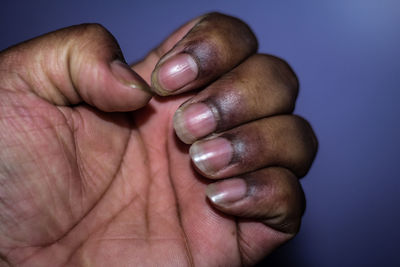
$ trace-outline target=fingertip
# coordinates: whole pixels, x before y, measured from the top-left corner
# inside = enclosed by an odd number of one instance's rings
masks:
[[[133,89],[138,89],[146,93],[151,96],[152,92],[151,92],[150,88],[144,80],[125,63],[120,60],[115,60],[111,62],[110,67],[111,71],[116,79],[121,83],[124,85]]]
[[[261,222],[274,229],[284,233],[295,234],[299,229],[305,205],[304,194],[296,177],[289,171],[282,168],[277,168],[273,167],[250,173],[239,177],[231,178],[216,182],[209,185],[206,190],[206,194],[212,205],[219,210],[229,215]]]
[[[186,144],[192,144],[196,139],[187,129],[187,127],[185,127],[185,123],[183,111],[180,107],[175,113],[173,119],[173,126],[176,134],[179,139]]]
[[[220,182],[216,182],[211,184],[207,186],[206,193],[207,197],[212,203],[218,207],[228,207],[232,204],[246,197],[247,193],[247,187],[246,183],[243,179],[237,178],[231,178],[233,179],[228,179]]]
[[[181,53],[172,56],[166,59],[159,62],[153,71],[151,79],[153,88],[157,94],[164,96],[172,94],[182,88],[196,79],[198,75],[199,71],[198,65],[191,55],[185,53]]]
[[[213,111],[205,103],[199,102],[198,103],[186,104],[178,108],[179,109],[175,112],[173,120],[175,132],[181,141],[187,144],[192,144],[197,140],[212,133],[217,127],[217,123]]]
[[[205,176],[209,178],[223,178],[222,172],[226,170],[231,162],[234,155],[234,151],[231,142],[225,138],[221,137],[217,137],[206,140],[197,141],[190,147],[189,152],[190,156],[195,167]]]
[[[245,59],[257,51],[257,41],[255,36],[247,24],[236,18],[217,13],[210,13],[196,20],[196,23],[191,24],[192,28],[179,40],[175,44],[169,51],[162,50],[165,54],[158,63],[153,72],[151,77],[153,90],[158,94],[164,96],[177,94],[192,90],[198,89],[207,85],[236,66]]]
[[[150,100],[152,96],[152,92],[146,82],[125,63],[120,60],[115,60],[110,63],[110,69],[115,79],[118,83],[115,87],[116,90],[112,91],[117,95],[119,99],[114,100],[110,98],[111,103],[109,103],[109,107],[115,111],[130,111],[138,109],[142,107],[147,104]]]

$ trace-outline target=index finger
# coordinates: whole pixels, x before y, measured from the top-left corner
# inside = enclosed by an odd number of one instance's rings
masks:
[[[153,90],[160,95],[168,95],[177,94],[199,88],[208,84],[220,76],[233,68],[245,59],[256,52],[257,48],[257,41],[255,36],[249,27],[242,21],[233,17],[217,13],[211,13],[202,17],[177,44],[160,59],[153,72],[151,78]]]

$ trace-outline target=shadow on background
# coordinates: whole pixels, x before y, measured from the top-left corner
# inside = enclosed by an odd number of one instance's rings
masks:
[[[301,264],[296,260],[300,258],[300,255],[295,254],[301,250],[296,250],[296,247],[301,244],[297,243],[294,243],[290,242],[281,247],[271,254],[258,264],[257,263],[256,267],[262,267],[266,266],[271,267],[293,267],[304,266]]]

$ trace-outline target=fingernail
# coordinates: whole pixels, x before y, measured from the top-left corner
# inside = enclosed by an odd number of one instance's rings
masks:
[[[193,58],[189,54],[183,53],[174,56],[165,61],[161,66],[156,73],[157,79],[155,86],[159,85],[161,90],[172,92],[181,88],[196,79],[198,74],[198,69],[197,64]]]
[[[145,81],[137,74],[130,68],[130,66],[123,62],[119,60],[114,60],[110,65],[111,70],[115,78],[122,83],[131,88],[136,88],[140,89],[149,93],[151,92],[149,87]]]
[[[223,169],[228,166],[232,158],[233,153],[233,149],[230,142],[224,138],[218,137],[213,139],[204,141],[200,141],[193,144],[190,148],[189,152],[193,162],[199,170],[206,174],[213,174]]]
[[[246,182],[242,179],[237,178],[233,178],[220,182],[213,183],[209,185],[206,190],[206,194],[210,201],[218,205],[224,205],[233,203],[242,199],[246,196],[247,192],[247,187]]]
[[[195,103],[187,106],[182,107],[177,110],[174,116],[174,128],[176,133],[180,139],[185,143],[190,144],[199,138],[203,137],[211,133],[216,129],[217,125],[212,111],[206,104],[202,103]]]

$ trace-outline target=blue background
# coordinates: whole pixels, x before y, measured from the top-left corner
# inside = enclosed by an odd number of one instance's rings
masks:
[[[400,266],[399,248],[400,194],[400,178],[398,172],[400,143],[399,106],[396,102],[400,95],[400,1],[393,0],[277,1],[217,1],[95,1],[3,1],[0,10],[0,49],[35,36],[61,27],[84,22],[99,22],[108,28],[118,39],[127,59],[132,62],[140,58],[182,23],[202,13],[215,10],[238,16],[251,26],[259,38],[261,52],[274,54],[287,60],[293,67],[300,78],[301,86],[296,112],[309,120],[315,128],[320,141],[320,150],[312,170],[302,181],[307,196],[308,204],[301,232],[294,240],[270,256],[265,262],[275,266]]]

